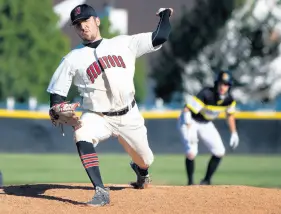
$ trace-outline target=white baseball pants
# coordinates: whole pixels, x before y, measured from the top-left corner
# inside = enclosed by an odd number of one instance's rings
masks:
[[[93,142],[95,148],[98,144],[98,143],[107,139],[112,136],[117,137],[120,143],[124,147],[125,151],[129,154],[134,162],[142,168],[146,168],[150,166],[153,162],[154,158],[153,154],[149,146],[147,136],[147,130],[144,124],[144,119],[140,112],[136,104],[127,114],[120,116],[107,116],[97,113],[87,111],[83,113],[81,117],[82,125],[80,129],[76,130],[74,136],[76,142],[81,141]]]
[[[225,153],[225,148],[220,135],[213,123],[214,122],[202,123],[198,122],[194,120],[193,119],[189,131],[186,124],[179,125],[179,129],[182,141],[184,145],[186,155],[194,156],[195,157],[198,153],[198,142],[202,142],[208,149],[213,155],[220,157],[224,155]],[[192,142],[190,142],[190,135],[192,135]]]

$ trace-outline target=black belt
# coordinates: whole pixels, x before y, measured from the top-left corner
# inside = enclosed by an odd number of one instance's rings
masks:
[[[196,115],[192,115],[192,119],[196,121],[197,122],[206,124],[207,123],[211,121],[206,119],[202,116],[204,115],[201,115],[200,113]]]
[[[125,115],[130,109],[128,105],[127,107],[121,110],[114,112],[102,112],[103,115],[110,116],[120,116]],[[131,104],[132,109],[133,108],[136,102],[134,99]]]

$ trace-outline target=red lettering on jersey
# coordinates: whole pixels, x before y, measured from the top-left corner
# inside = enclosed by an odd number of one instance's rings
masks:
[[[90,65],[87,69],[87,71],[86,71],[91,82],[94,83],[95,81],[95,80],[101,72],[101,71],[98,65],[97,66],[94,64],[97,64],[97,62],[94,62],[94,63]],[[98,69],[95,68],[98,67]]]
[[[87,72],[88,76],[89,77],[91,82],[94,83],[95,81],[95,79],[90,69],[88,68],[86,72]]]
[[[106,64],[108,68],[112,68],[111,67],[108,60],[107,56],[103,56],[105,57],[102,57]]]
[[[93,65],[97,74],[100,75],[101,73],[101,68],[99,66],[97,61],[93,63]]]
[[[102,58],[99,58],[99,62],[100,64],[104,71],[107,67]]]
[[[126,68],[126,66],[124,62],[122,57],[120,56],[118,56],[118,58],[123,68]]]
[[[96,79],[98,76],[97,72],[96,72],[94,67],[92,63],[89,68],[90,69],[92,74],[93,74],[94,78]]]
[[[109,61],[112,66],[112,67],[116,67],[116,65],[113,59],[109,54],[108,57]]]
[[[115,62],[118,67],[121,67],[121,64],[118,59],[117,56],[114,55],[112,56]]]
[[[117,67],[115,66],[126,68],[126,66],[121,56],[118,56],[118,57],[114,55],[113,56],[107,55],[109,56],[104,56],[99,58],[98,61],[93,62],[87,69],[86,71],[89,78],[92,83],[94,83],[96,78],[101,74],[103,70],[108,69],[112,67]]]

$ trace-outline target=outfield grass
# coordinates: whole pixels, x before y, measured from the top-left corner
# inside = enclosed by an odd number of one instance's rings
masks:
[[[67,183],[71,182],[82,183],[89,183],[88,178],[77,155],[54,154],[50,155],[42,154],[31,155],[25,154],[0,154],[0,170],[2,171],[5,185],[12,184],[50,183]],[[281,187],[281,156],[236,156],[230,155],[225,157],[213,179],[214,184],[250,185],[254,186],[271,187]],[[150,170],[150,174],[152,175],[153,183],[157,184],[182,185],[186,185],[186,178],[184,164],[184,157],[181,155],[156,155],[155,160]],[[126,155],[118,154],[100,154],[100,165],[104,183],[125,184],[136,178],[129,166],[130,158]],[[203,155],[197,157],[196,162],[196,170],[195,177],[197,183],[204,175],[209,156]]]

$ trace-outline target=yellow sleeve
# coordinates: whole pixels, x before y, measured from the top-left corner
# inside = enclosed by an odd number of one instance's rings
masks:
[[[194,113],[196,114],[200,112],[200,110],[202,110],[203,109],[205,105],[202,100],[201,101],[198,97],[194,96],[191,96],[193,97],[190,97],[187,103],[187,107]]]

